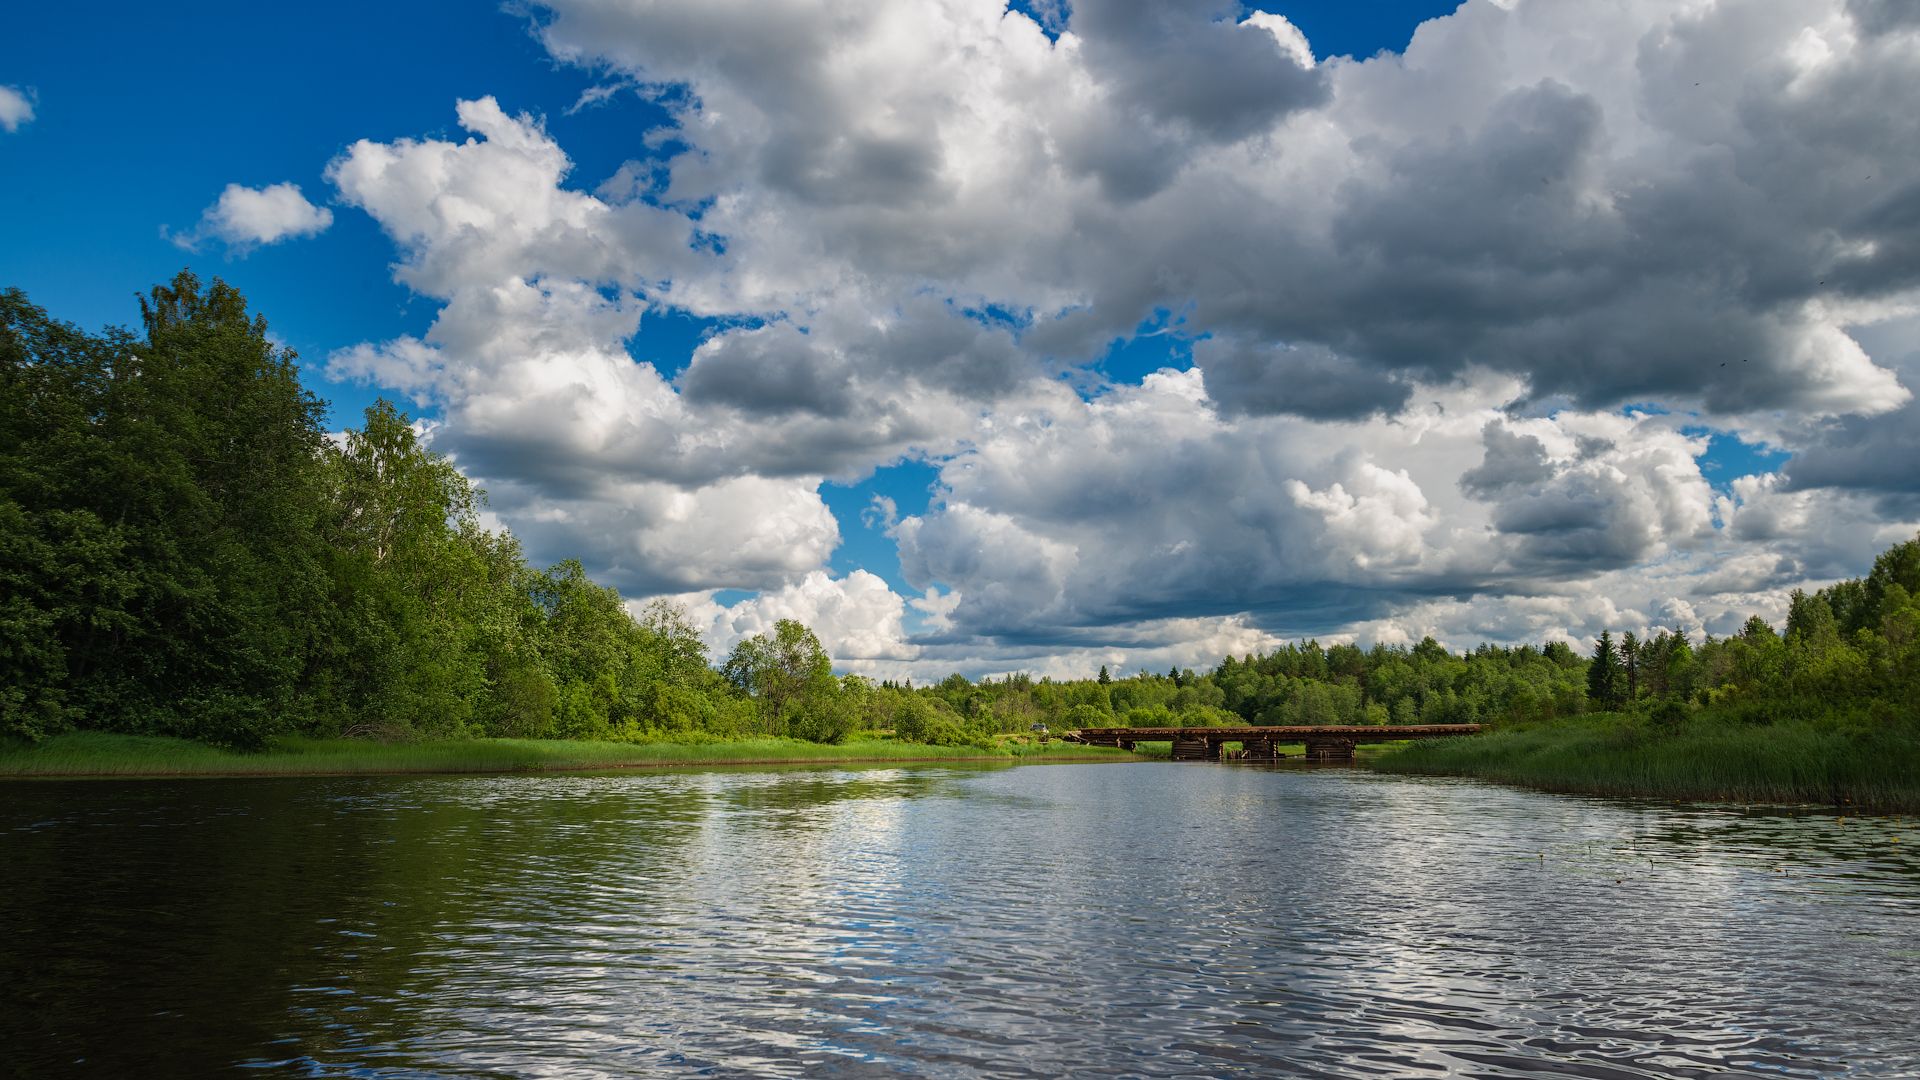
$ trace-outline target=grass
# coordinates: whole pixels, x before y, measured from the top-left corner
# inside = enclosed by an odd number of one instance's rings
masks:
[[[1802,723],[1746,725],[1710,715],[1696,715],[1672,730],[1662,730],[1635,716],[1601,715],[1510,727],[1480,736],[1410,743],[1369,763],[1377,770],[1396,773],[1466,776],[1554,791],[1683,800],[1759,803],[1818,803],[1894,812],[1920,811],[1920,733],[1896,729],[1865,729]]]
[[[266,752],[240,753],[173,738],[80,732],[51,737],[36,744],[0,744],[0,777],[277,776],[400,773],[463,773],[578,770],[669,765],[980,760],[984,762],[1051,760],[1128,760],[1132,755],[1114,749],[1011,741],[995,749],[931,746],[869,736],[829,746],[782,738],[700,743],[621,743],[554,740],[481,739],[386,743],[358,740],[281,739]]]

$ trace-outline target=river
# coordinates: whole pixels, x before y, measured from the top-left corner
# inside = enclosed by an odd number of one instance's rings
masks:
[[[1920,826],[1908,818],[1837,818],[1831,811],[1670,805],[1544,795],[1467,782],[1377,776],[1361,770],[1146,764],[724,770],[577,775],[5,783],[0,786],[1,1071],[24,1075],[599,1076],[603,1075],[1544,1077],[1920,1076]]]

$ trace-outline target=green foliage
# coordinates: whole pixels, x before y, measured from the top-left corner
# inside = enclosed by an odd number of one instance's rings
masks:
[[[728,683],[755,702],[759,730],[768,735],[784,735],[820,743],[839,742],[852,732],[859,718],[858,689],[850,689],[833,676],[830,659],[812,631],[792,619],[777,620],[772,637],[757,634],[738,643],[721,670]]]
[[[1689,710],[1683,701],[1667,699],[1652,707],[1648,713],[1648,722],[1655,730],[1668,733],[1678,730],[1688,717]]]
[[[1090,704],[1075,704],[1067,709],[1061,718],[1062,726],[1071,729],[1091,727],[1116,726],[1112,715]]]
[[[1057,728],[1229,724],[1289,725],[1487,723],[1522,726],[1576,717],[1590,710],[1637,710],[1649,734],[1680,730],[1703,704],[1723,723],[1757,725],[1845,720],[1870,730],[1914,728],[1911,702],[1920,699],[1920,539],[1897,546],[1877,559],[1868,578],[1794,597],[1784,635],[1756,616],[1733,637],[1696,643],[1663,629],[1646,636],[1602,634],[1590,661],[1562,642],[1509,648],[1489,645],[1455,656],[1429,637],[1410,647],[1290,644],[1267,654],[1225,658],[1212,672],[1196,676],[1179,671],[1101,682],[1097,677],[1070,682],[986,681],[967,689],[966,712],[1012,732],[1014,718],[1036,717]]]
[[[1857,728],[1842,724],[1791,721],[1758,728],[1716,711],[1663,718],[1657,715],[1644,721],[1628,715],[1608,714],[1518,726],[1471,738],[1411,743],[1371,763],[1390,772],[1466,775],[1554,790],[1668,798],[1835,804],[1890,811],[1920,811],[1920,735],[1911,728]]]
[[[322,405],[299,385],[293,354],[272,344],[235,289],[184,274],[142,299],[143,339],[116,330],[96,337],[50,319],[15,289],[0,294],[0,734],[40,739],[71,728],[178,735],[233,747],[259,748],[278,735],[362,735],[401,740],[471,735],[643,739],[665,732],[745,733],[745,706],[711,667],[696,628],[672,605],[655,604],[636,622],[613,591],[594,584],[576,561],[534,572],[512,537],[480,527],[483,497],[448,460],[424,446],[410,420],[386,401],[367,409],[363,425],[334,443],[321,430]],[[851,725],[843,714],[814,708],[794,724],[819,739],[841,738]]]
[[[9,675],[0,706],[0,730],[34,736],[78,725],[182,734],[254,746],[279,716],[306,712],[305,662],[326,597],[325,551],[317,530],[322,498],[320,403],[300,387],[292,353],[270,343],[263,320],[249,318],[240,294],[218,281],[205,290],[185,272],[141,301],[145,338],[114,331],[97,338],[52,321],[15,289],[0,295],[0,542],[9,597],[0,616],[0,661]]]
[[[1864,578],[1793,596],[1783,634],[1756,617],[1726,640],[1603,634],[1591,662],[1561,642],[1451,653],[1430,637],[1410,646],[1295,643],[1213,668],[1057,681],[1018,674],[974,682],[958,674],[922,689],[838,676],[815,634],[789,619],[741,642],[717,671],[686,612],[660,601],[635,616],[575,560],[535,571],[512,536],[482,527],[484,494],[422,440],[408,416],[381,401],[336,442],[321,430],[322,404],[300,386],[294,354],[272,342],[237,290],[184,273],[141,298],[141,332],[86,333],[50,318],[17,290],[0,291],[0,735],[42,740],[72,730],[183,736],[229,747],[256,748],[282,737],[370,736],[394,742],[479,736],[644,742],[756,737],[840,743],[862,728],[891,729],[906,743],[964,747],[1047,727],[1472,723],[1544,724],[1600,708],[1645,717],[1633,730],[1655,737],[1690,729],[1698,710],[1733,726],[1846,722],[1861,731],[1911,730],[1920,687],[1920,538],[1889,548]]]
[[[1595,652],[1588,666],[1587,681],[1589,699],[1603,708],[1616,708],[1626,700],[1626,674],[1609,632],[1603,631],[1598,639]]]
[[[1135,707],[1128,710],[1124,717],[1118,718],[1122,725],[1130,727],[1151,727],[1156,728],[1177,726],[1177,719],[1173,713],[1163,705]]]
[[[1693,645],[1684,636],[1661,632],[1635,645],[1632,667],[1620,665],[1627,689],[1605,675],[1606,634],[1586,672],[1590,696],[1602,709],[1630,701],[1635,711],[1596,714],[1590,719],[1516,724],[1491,736],[1410,747],[1379,763],[1394,770],[1472,775],[1554,789],[1677,797],[1846,803],[1889,810],[1920,810],[1920,724],[1911,704],[1920,698],[1920,614],[1910,586],[1920,583],[1920,539],[1897,545],[1877,559],[1869,576],[1810,593],[1792,593],[1784,635],[1756,616],[1731,637]]]
[[[981,744],[985,741],[978,735],[968,730],[954,714],[935,708],[922,698],[910,697],[900,701],[894,722],[894,735],[899,741],[951,747]]]

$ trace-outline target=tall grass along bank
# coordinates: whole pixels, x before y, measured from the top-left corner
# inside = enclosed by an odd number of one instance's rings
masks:
[[[1796,721],[1753,726],[1707,713],[1667,728],[1634,715],[1605,714],[1511,727],[1474,737],[1409,744],[1372,762],[1373,768],[1392,773],[1465,776],[1555,791],[1684,800],[1824,804],[1878,811],[1920,811],[1920,735],[1903,727],[1878,728]]]
[[[1129,760],[1133,756],[1123,751],[1059,743],[1012,742],[990,749],[971,746],[934,746],[874,737],[829,744],[779,738],[693,743],[635,743],[516,739],[481,739],[385,743],[351,739],[327,740],[283,738],[264,752],[237,752],[182,739],[78,732],[30,743],[0,743],[0,777],[277,776],[400,773],[457,773],[584,770],[671,765],[945,761]]]

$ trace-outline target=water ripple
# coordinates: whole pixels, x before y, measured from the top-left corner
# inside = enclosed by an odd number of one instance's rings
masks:
[[[302,1076],[833,1076],[1796,1077],[1920,1075],[1920,1007],[1910,990],[1920,952],[1920,838],[1910,819],[1550,797],[1461,782],[1172,764],[1017,768],[734,770],[636,775],[17,785],[0,788],[0,835],[10,888],[0,892],[0,1033],[12,1066],[30,1073],[203,1073],[236,1066]]]

